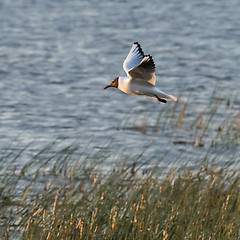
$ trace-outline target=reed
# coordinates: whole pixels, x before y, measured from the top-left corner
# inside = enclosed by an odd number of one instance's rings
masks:
[[[14,172],[1,176],[0,206],[1,238],[6,239],[12,238],[33,239],[137,239],[234,239],[239,238],[240,222],[240,179],[239,172],[204,166],[197,171],[177,170],[171,169],[167,175],[161,176],[160,172],[145,171],[134,164],[130,166],[123,164],[116,166],[107,172],[97,166],[90,165],[86,163],[72,166],[65,164],[55,165],[48,168],[48,174],[37,170],[30,176],[27,171],[27,166],[23,167],[24,171]],[[25,187],[20,187],[25,180]],[[31,178],[26,181],[26,177]]]
[[[160,131],[170,138],[166,140],[174,146],[190,147],[193,151],[202,150],[203,154],[199,155],[197,160],[199,164],[190,171],[184,166],[176,168],[169,166],[168,171],[164,170],[157,165],[144,165],[146,158],[144,154],[147,147],[138,152],[137,156],[129,158],[125,154],[124,159],[116,155],[112,156],[115,163],[112,167],[106,166],[105,161],[109,161],[109,151],[111,144],[106,145],[98,151],[91,151],[90,146],[88,155],[82,153],[79,149],[80,143],[75,143],[61,149],[57,148],[55,143],[51,143],[39,151],[23,167],[17,164],[30,146],[23,147],[17,152],[10,149],[2,150],[0,156],[0,239],[7,239],[240,239],[240,191],[239,156],[224,154],[225,150],[236,151],[239,145],[240,114],[236,113],[235,106],[230,100],[212,100],[205,109],[193,111],[179,96],[178,102],[161,109],[154,119],[150,119],[145,115],[138,117],[131,124],[133,112],[124,118],[122,123],[118,124],[116,131],[124,129],[126,125],[130,126],[141,134],[156,134]],[[183,162],[192,162],[189,157]],[[159,162],[163,156],[158,156]]]

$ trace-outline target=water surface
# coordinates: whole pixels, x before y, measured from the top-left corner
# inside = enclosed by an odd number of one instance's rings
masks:
[[[211,154],[219,154],[221,149],[222,164],[228,160],[237,161],[239,144],[226,144],[220,137],[217,145],[211,148],[211,141],[217,134],[217,127],[226,119],[232,119],[238,114],[240,100],[238,96],[240,87],[240,32],[239,28],[240,16],[240,1],[137,1],[65,1],[3,0],[0,4],[0,139],[1,149],[11,148],[17,150],[33,142],[29,149],[29,155],[24,156],[19,164],[24,164],[33,155],[49,143],[57,139],[61,147],[79,141],[81,155],[96,152],[103,148],[108,152],[108,162],[112,163],[127,156],[132,161],[143,152],[142,159],[150,165],[160,161],[166,165],[177,160],[177,164],[184,165],[186,161],[194,166],[200,155],[204,155],[211,149]],[[152,55],[156,65],[157,86],[168,93],[181,97],[173,115],[174,103],[164,105],[154,100],[137,96],[128,96],[114,89],[105,92],[102,88],[118,75],[125,76],[122,64],[134,41],[139,41],[145,53]],[[197,146],[193,130],[196,119],[202,114],[204,121],[208,123],[215,106],[220,106],[209,126],[202,148]],[[174,128],[178,121],[178,116],[183,106],[187,105],[182,126]],[[225,99],[229,99],[230,104],[227,110]],[[164,116],[157,119],[162,111]]]

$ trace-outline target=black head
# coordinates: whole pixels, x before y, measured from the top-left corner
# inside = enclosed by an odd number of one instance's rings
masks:
[[[119,77],[117,77],[113,79],[109,85],[104,88],[105,89],[110,88],[108,87],[113,87],[118,88],[118,83]]]

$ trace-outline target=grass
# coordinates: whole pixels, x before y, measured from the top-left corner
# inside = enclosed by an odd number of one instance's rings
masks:
[[[240,190],[239,157],[237,151],[239,144],[240,115],[236,111],[236,105],[229,100],[212,100],[205,109],[193,111],[179,96],[179,101],[161,110],[154,120],[143,114],[131,124],[132,115],[125,117],[115,131],[121,131],[127,125],[143,134],[158,136],[158,132],[164,134],[171,146],[191,149],[193,153],[201,150],[203,154],[197,156],[198,165],[193,170],[187,170],[186,166],[164,169],[157,165],[144,165],[146,148],[130,159],[124,153],[124,160],[119,156],[110,154],[111,143],[97,151],[91,151],[91,145],[88,150],[89,155],[82,154],[78,144],[73,144],[59,150],[56,144],[51,143],[37,153],[24,165],[18,165],[30,146],[22,148],[18,151],[13,151],[10,147],[1,152],[0,161],[0,239],[240,239]],[[109,155],[120,162],[114,166],[110,167],[103,163],[109,160]],[[235,153],[228,156],[229,150]],[[183,163],[192,160],[187,158]]]
[[[50,167],[46,161],[44,168],[48,171],[40,171],[41,166],[32,173],[29,168],[30,164],[17,171],[1,176],[0,203],[0,209],[1,239],[15,238],[20,239],[238,239],[240,235],[240,179],[239,172],[230,172],[226,170],[205,166],[197,171],[175,170],[171,169],[168,174],[163,177],[159,172],[151,170],[144,172],[134,164],[130,166],[121,165],[106,172],[96,165],[81,164],[70,167],[66,164],[54,165]],[[65,157],[71,158],[73,149],[64,149]],[[62,156],[62,151],[58,157]]]

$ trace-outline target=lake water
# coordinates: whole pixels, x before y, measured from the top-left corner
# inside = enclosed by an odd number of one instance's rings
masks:
[[[32,143],[25,155],[18,164],[24,164],[37,152],[56,139],[58,149],[78,141],[81,156],[104,149],[106,156],[106,161],[111,164],[116,161],[125,158],[132,162],[142,154],[141,159],[150,165],[160,162],[166,165],[176,161],[179,166],[186,164],[195,165],[200,155],[204,156],[209,150],[211,155],[220,154],[219,165],[230,161],[239,162],[239,143],[230,144],[231,139],[219,136],[216,129],[227,119],[234,119],[240,111],[240,94],[240,1],[223,0],[215,1],[157,1],[122,1],[72,0],[68,1],[2,0],[0,6],[0,141],[2,151],[7,148],[18,151],[28,144]],[[164,104],[139,96],[128,96],[115,89],[102,90],[114,77],[126,75],[121,65],[135,40],[140,43],[145,53],[152,55],[156,65],[157,86],[168,93],[177,96],[182,95],[177,106],[173,103]],[[206,124],[211,120],[206,132],[202,129],[194,135],[194,123],[202,117]],[[176,127],[181,112],[185,105],[186,109],[181,126]],[[202,136],[206,139],[203,146],[199,146],[195,136]],[[219,104],[219,108],[212,119],[211,114]],[[214,138],[220,139],[211,147]],[[239,138],[239,132],[234,132],[236,138]]]

